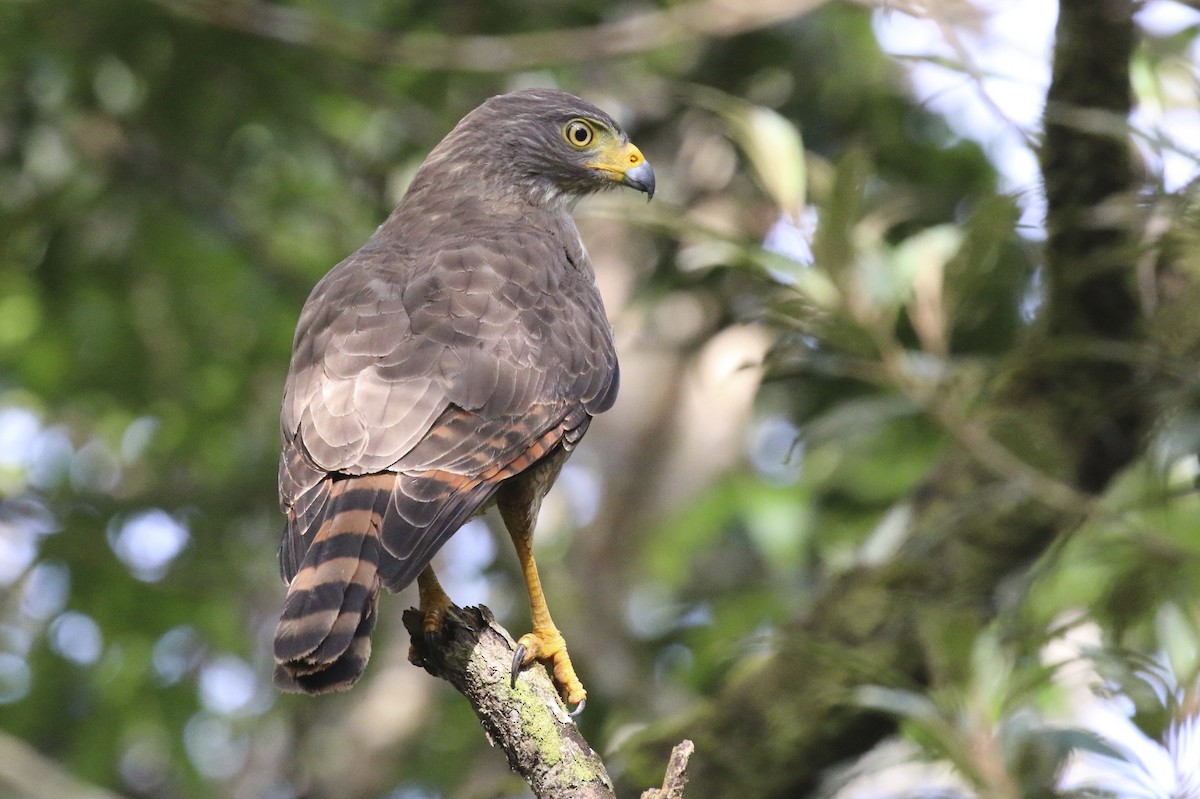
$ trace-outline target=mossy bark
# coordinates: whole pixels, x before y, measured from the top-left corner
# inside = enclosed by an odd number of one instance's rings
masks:
[[[414,654],[428,672],[453,684],[470,702],[491,741],[505,753],[511,768],[527,781],[537,799],[616,799],[611,781],[600,758],[580,734],[544,668],[539,666],[523,669],[514,685],[511,679],[511,667],[516,643],[484,607],[452,608],[435,645],[430,647],[424,637],[423,618],[415,609],[404,612],[404,623],[412,639]]]

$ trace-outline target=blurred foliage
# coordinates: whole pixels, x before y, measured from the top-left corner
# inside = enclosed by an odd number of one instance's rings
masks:
[[[72,775],[129,797],[479,797],[523,795],[459,698],[406,664],[400,599],[385,602],[373,664],[355,692],[334,698],[279,697],[270,684],[269,639],[282,597],[274,556],[281,525],[275,502],[278,403],[296,317],[310,287],[385,218],[424,155],[460,117],[488,95],[531,83],[560,85],[616,112],[657,169],[662,189],[652,207],[608,197],[580,207],[581,225],[605,289],[625,364],[622,405],[598,423],[549,503],[540,545],[551,600],[591,692],[583,732],[609,752],[636,729],[695,705],[772,648],[774,635],[841,571],[886,559],[904,532],[912,495],[988,388],[987,371],[1016,345],[1039,308],[1040,232],[1019,225],[1022,198],[1006,191],[985,152],[912,96],[901,62],[882,53],[866,4],[823,3],[774,25],[677,43],[618,59],[581,57],[537,71],[429,70],[366,54],[342,27],[288,27],[261,5],[259,30],[238,29],[237,4],[132,0],[35,0],[0,3],[0,733],[21,740]],[[1144,289],[1164,344],[1151,367],[1172,374],[1148,451],[1098,501],[1098,507],[996,600],[1002,614],[984,634],[931,633],[928,659],[946,668],[910,691],[864,686],[860,701],[900,718],[912,759],[952,766],[956,796],[1095,795],[1145,765],[1142,754],[1081,726],[1096,693],[1107,707],[1130,707],[1133,725],[1178,763],[1177,786],[1195,775],[1200,660],[1199,331],[1194,323],[1200,273],[1194,187],[1172,193],[1148,180]],[[305,3],[275,7],[372,31],[470,35],[562,30],[565,37],[624,13],[606,2]],[[1150,165],[1180,156],[1152,120],[1194,110],[1195,23],[1172,35],[1146,36],[1134,66],[1137,92],[1154,117],[1138,133]],[[527,623],[512,555],[464,533],[446,555],[452,584],[489,586],[483,596],[515,630]],[[1078,752],[1098,758],[1111,780],[1063,782]]]

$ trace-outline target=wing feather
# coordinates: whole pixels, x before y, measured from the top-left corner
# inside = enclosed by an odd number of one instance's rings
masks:
[[[362,248],[331,270],[314,288],[298,321],[281,414],[280,502],[288,520],[279,561],[290,590],[275,641],[279,680],[289,688],[312,692],[346,688],[358,678],[369,656],[377,586],[398,590],[413,580],[451,534],[495,499],[508,480],[536,467],[538,492],[544,491],[595,415],[613,404],[618,378],[612,335],[580,237],[566,209],[496,183],[496,178],[527,179],[529,165],[492,171],[498,150],[481,147],[495,123],[524,137],[524,126],[544,124],[547,109],[574,107],[579,101],[557,93],[533,92],[497,99],[464,119],[428,157],[399,206]],[[526,102],[540,111],[511,116],[511,109]]]
[[[282,503],[290,520],[280,556],[286,578],[296,573],[329,505],[327,475],[396,474],[395,487],[381,521],[379,572],[383,584],[396,591],[411,581],[452,533],[491,500],[500,483],[558,448],[572,449],[593,415],[610,405],[616,384],[616,361],[611,334],[585,255],[572,225],[552,233],[530,226],[481,231],[469,239],[442,241],[425,256],[370,244],[334,269],[315,287],[298,325],[282,418],[284,449],[280,477]]]

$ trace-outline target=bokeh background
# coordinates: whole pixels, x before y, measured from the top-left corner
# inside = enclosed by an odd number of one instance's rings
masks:
[[[384,598],[370,670],[353,692],[319,699],[279,695],[271,685],[270,640],[283,594],[274,556],[282,526],[275,493],[279,402],[296,318],[312,284],[364,241],[397,201],[425,153],[482,98],[529,84],[563,87],[613,112],[656,167],[660,191],[650,206],[628,191],[589,200],[576,211],[618,337],[623,387],[616,407],[597,421],[547,501],[535,540],[551,604],[590,694],[581,729],[627,784],[649,788],[655,775],[637,762],[644,741],[693,733],[712,701],[755,670],[842,578],[884,563],[913,532],[931,476],[953,446],[993,451],[969,421],[1042,312],[1045,206],[1036,154],[1057,15],[1050,0],[568,2],[488,1],[0,0],[0,797],[468,798],[529,796],[454,691],[408,664],[400,613],[416,594]],[[793,764],[823,796],[1200,796],[1200,397],[1196,226],[1198,13],[1194,4],[1149,0],[1136,17],[1134,145],[1141,184],[1126,221],[1137,230],[1141,307],[1168,308],[1162,347],[1128,356],[1160,376],[1139,450],[996,589],[979,623],[956,627],[931,616],[925,659],[947,667],[920,681],[865,679],[852,700],[892,720],[885,733],[867,729],[855,758]],[[515,557],[490,517],[464,527],[439,556],[442,579],[459,604],[485,603],[517,634],[529,625]],[[786,780],[714,782],[696,796],[798,796]],[[1014,491],[1057,491],[1033,460],[1000,481]],[[732,751],[757,745],[750,732],[720,741]],[[758,729],[786,738],[787,716]],[[1154,281],[1167,252],[1169,283]]]

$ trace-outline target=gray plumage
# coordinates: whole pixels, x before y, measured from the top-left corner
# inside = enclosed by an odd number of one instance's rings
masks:
[[[283,688],[316,692],[349,687],[367,663],[379,584],[395,592],[410,584],[454,531],[521,475],[546,464],[537,503],[594,415],[609,408],[617,395],[618,371],[611,330],[595,286],[593,271],[569,211],[576,197],[622,182],[594,167],[595,151],[575,148],[562,131],[575,117],[595,122],[597,146],[632,147],[615,122],[597,108],[560,91],[528,90],[493,98],[468,115],[428,156],[398,207],[363,247],[333,268],[314,288],[299,318],[283,400],[279,497],[288,521],[280,551],[281,572],[290,587],[275,642],[278,682]],[[652,193],[654,175],[645,168],[622,181]]]

